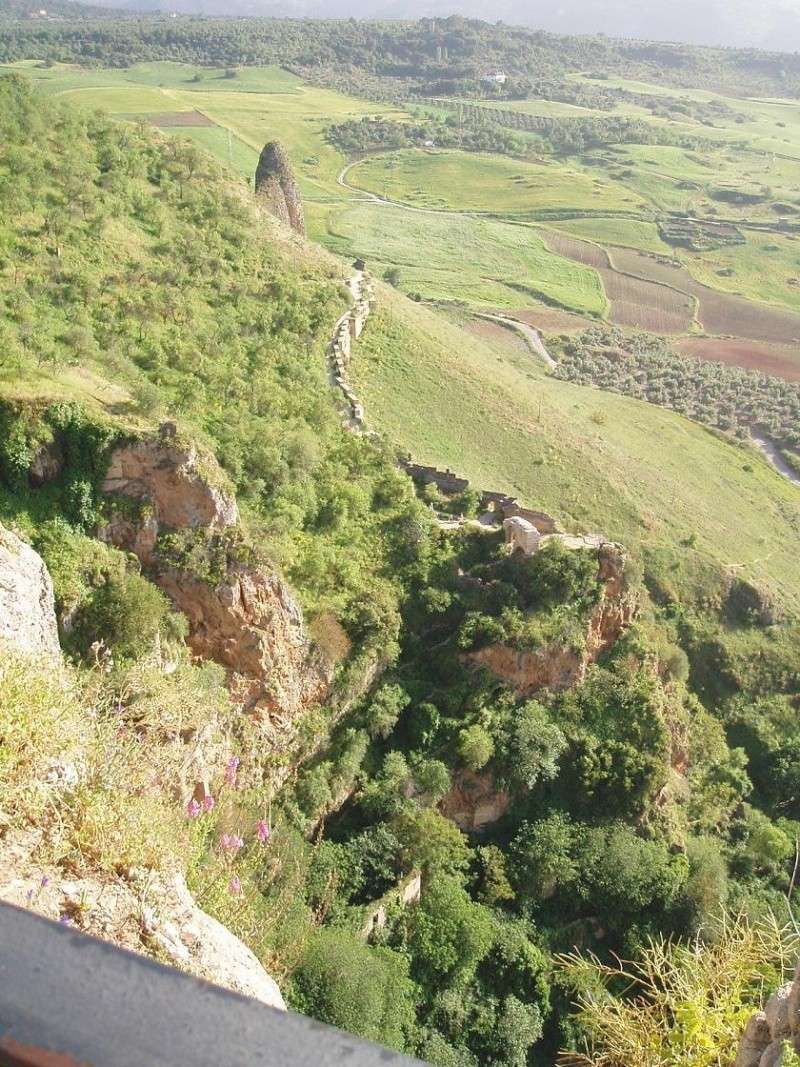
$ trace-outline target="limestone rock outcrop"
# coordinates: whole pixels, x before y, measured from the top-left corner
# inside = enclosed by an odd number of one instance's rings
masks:
[[[786,1047],[800,1053],[800,963],[795,970],[793,981],[778,988],[768,999],[763,1010],[754,1013],[750,1018],[740,1039],[734,1067],[779,1067],[785,1060],[784,1052]]]
[[[135,952],[164,957],[185,971],[284,1011],[285,1003],[277,985],[248,947],[226,928],[198,906],[181,875],[144,875],[130,879],[86,876],[67,878],[56,868],[43,868],[34,860],[41,831],[35,830],[5,838],[0,856],[0,899],[32,910],[51,919],[61,919],[86,932]]]
[[[533,650],[518,650],[504,644],[494,644],[470,653],[468,658],[477,666],[485,668],[508,684],[519,697],[526,697],[542,690],[561,691],[583,683],[588,667],[603,653],[612,647],[636,616],[638,608],[637,598],[626,590],[624,574],[626,559],[624,549],[616,543],[604,542],[597,547],[598,577],[603,586],[602,597],[591,613],[587,622],[584,648],[579,652],[568,646],[556,644]]]
[[[55,659],[60,656],[60,650],[52,580],[43,561],[35,551],[12,532],[0,526],[0,641],[6,642],[21,652]]]
[[[158,574],[157,582],[189,622],[188,644],[198,656],[215,661],[229,670],[232,695],[248,710],[290,718],[325,697],[332,680],[332,672],[326,660],[312,648],[298,603],[280,576],[262,567],[231,563],[221,581],[213,586],[185,572],[165,569]]]
[[[194,444],[180,441],[174,423],[163,423],[157,436],[129,442],[114,450],[101,488],[104,493],[123,496],[149,506],[149,512],[133,520],[118,514],[112,521],[112,528],[105,531],[106,539],[133,552],[144,562],[151,562],[158,531],[163,528],[174,530],[195,529],[221,530],[236,525],[239,517],[236,501],[215,461],[202,455]]]
[[[256,197],[275,217],[301,235],[305,235],[304,215],[300,194],[287,153],[279,142],[275,141],[266,144],[262,150],[255,174],[255,189]]]
[[[461,770],[455,774],[451,788],[440,803],[440,811],[461,829],[467,832],[479,831],[502,817],[508,810],[511,798],[508,792],[498,789],[491,776],[487,774],[480,774],[467,770]]]

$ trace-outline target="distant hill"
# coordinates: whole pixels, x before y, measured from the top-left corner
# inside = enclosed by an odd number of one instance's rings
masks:
[[[65,0],[18,0],[0,0],[0,20],[30,19],[32,21],[45,21],[53,19],[70,19],[118,16],[128,13],[122,10],[117,11],[107,6],[84,4]]]
[[[658,0],[560,0],[555,4],[537,0],[499,0],[490,11],[491,19],[555,32],[585,34],[605,33],[609,36],[794,52],[800,49],[800,7],[795,0],[766,0],[758,6],[744,0],[708,0],[700,5],[692,0],[677,0],[667,5]],[[456,13],[475,18],[487,18],[487,6],[477,0],[291,0],[280,4],[267,0],[110,0],[108,6],[193,14],[285,17],[409,19],[423,17],[445,17]]]

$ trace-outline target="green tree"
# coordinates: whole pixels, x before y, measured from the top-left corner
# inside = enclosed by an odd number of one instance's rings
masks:
[[[406,1048],[407,1038],[414,1026],[413,985],[409,979],[408,962],[403,956],[387,948],[374,948],[366,945],[356,935],[343,930],[331,928],[320,930],[310,942],[292,979],[289,1000],[295,1009],[354,1034],[401,1051]]]

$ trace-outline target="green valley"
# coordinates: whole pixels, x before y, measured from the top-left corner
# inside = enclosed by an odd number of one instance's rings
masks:
[[[550,35],[458,17],[374,22],[80,13],[23,18],[0,3],[0,825],[0,899],[254,998],[441,1067],[728,1067],[753,1034],[757,1067],[769,1041],[800,1045],[796,1026],[775,1037],[800,949],[796,925],[800,776],[800,60],[788,55]]]

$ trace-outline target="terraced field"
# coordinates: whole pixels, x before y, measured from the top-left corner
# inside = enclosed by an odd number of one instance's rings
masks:
[[[695,281],[684,266],[665,262],[634,250],[615,249],[611,258],[616,269],[634,274],[658,284],[673,286],[695,298],[698,303],[697,318],[707,334],[730,335],[746,339],[778,344],[800,343],[800,314],[733,295],[719,292]]]

